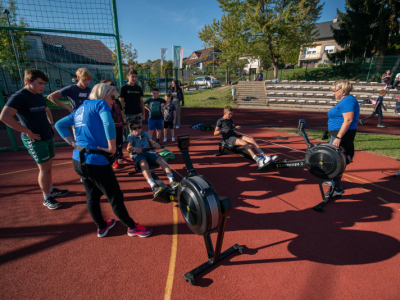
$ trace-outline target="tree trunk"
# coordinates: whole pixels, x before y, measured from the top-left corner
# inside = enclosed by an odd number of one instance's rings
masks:
[[[277,79],[278,78],[279,64],[279,59],[277,58],[273,58],[275,59],[271,59],[273,68],[274,68],[274,79]]]
[[[225,84],[228,84],[228,67],[226,67],[226,77]]]

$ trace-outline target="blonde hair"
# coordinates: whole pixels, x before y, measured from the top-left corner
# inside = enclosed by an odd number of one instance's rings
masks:
[[[386,95],[387,91],[385,90],[381,90],[380,92],[380,96],[382,96]]]
[[[87,79],[91,80],[92,78],[92,76],[90,72],[87,68],[79,68],[76,72],[76,76],[80,78]]]
[[[343,91],[343,95],[345,96],[349,95],[352,90],[353,90],[353,86],[352,85],[349,81],[345,80],[342,80],[337,82],[331,86],[330,90],[334,92],[338,90],[342,90]]]
[[[233,111],[233,108],[231,106],[228,106],[224,107],[224,113]]]
[[[115,96],[116,99],[118,97],[118,93],[114,87],[109,85],[105,83],[100,83],[98,84],[97,84],[93,87],[89,97],[90,100],[95,100],[100,99],[104,100],[106,96],[110,94]]]

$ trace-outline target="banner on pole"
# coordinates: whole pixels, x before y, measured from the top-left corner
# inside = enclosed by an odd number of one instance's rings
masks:
[[[181,54],[181,46],[173,46],[173,66],[179,68],[180,68]]]
[[[182,68],[183,64],[183,48],[181,48],[180,64],[179,68]]]
[[[161,56],[161,64],[160,62],[161,66],[162,66],[166,59],[166,55],[167,55],[168,48],[160,48]]]

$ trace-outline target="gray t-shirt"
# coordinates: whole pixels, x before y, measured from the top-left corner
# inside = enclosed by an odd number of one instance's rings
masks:
[[[132,144],[133,147],[140,148],[147,148],[151,147],[149,140],[153,138],[147,133],[149,132],[141,132],[141,134],[139,135],[129,134],[127,140],[127,142]]]
[[[82,89],[76,85],[72,85],[65,87],[58,91],[65,97],[68,97],[71,104],[73,110],[77,109],[86,100],[88,100],[92,89],[88,87],[84,89]]]

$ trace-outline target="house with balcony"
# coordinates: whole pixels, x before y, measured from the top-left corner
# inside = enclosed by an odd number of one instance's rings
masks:
[[[217,67],[220,65],[220,60],[219,62],[218,56],[223,53],[218,49],[208,48],[209,49],[204,49],[195,51],[186,59],[182,61],[186,63],[186,69],[193,67],[203,71],[205,66],[211,66],[212,68],[212,62],[214,58],[214,66]]]
[[[317,37],[314,43],[311,47],[302,47],[300,53],[298,63],[299,67],[306,67],[311,68],[318,67],[319,64],[328,64],[329,60],[327,54],[336,52],[339,50],[344,50],[336,42],[333,37],[333,33],[331,29],[331,26],[336,29],[339,29],[338,18],[334,18],[333,21],[324,22],[316,24]]]

